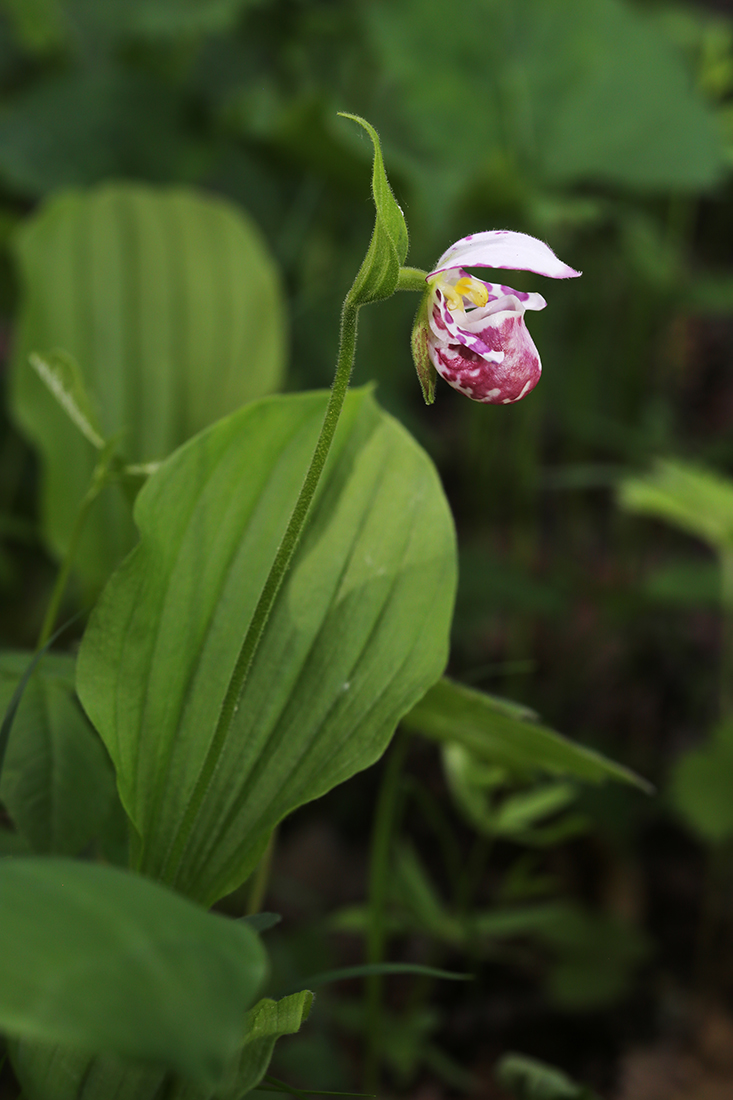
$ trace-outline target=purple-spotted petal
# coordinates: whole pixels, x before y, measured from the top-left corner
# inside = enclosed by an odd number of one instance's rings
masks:
[[[468,235],[451,246],[441,257],[428,278],[448,269],[460,267],[485,267],[499,269],[524,270],[552,278],[569,278],[578,277],[581,273],[564,264],[545,243],[527,234],[505,230],[493,230]]]
[[[541,364],[538,352],[526,328],[522,314],[514,311],[505,311],[488,317],[477,348],[468,347],[463,344],[428,337],[428,350],[430,358],[437,371],[453,388],[481,403],[506,404],[520,400],[532,390],[539,380],[541,373]]]

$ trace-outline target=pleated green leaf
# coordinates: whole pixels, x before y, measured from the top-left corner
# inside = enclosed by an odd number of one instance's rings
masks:
[[[36,857],[0,861],[0,1028],[12,1036],[70,1045],[158,1063],[211,1087],[220,1082],[241,1043],[246,1011],[265,975],[265,954],[256,934],[244,924],[209,914],[153,882],[115,869],[77,861]]]
[[[43,854],[78,855],[91,841],[102,837],[115,810],[116,797],[113,771],[105,749],[80,706],[75,693],[74,658],[58,654],[46,654],[27,684],[12,726],[0,782],[0,799],[7,809],[20,835],[35,853]],[[4,714],[19,681],[32,659],[31,653],[1,653],[0,658],[0,715]]]
[[[274,825],[295,807],[322,794],[380,757],[400,718],[438,678],[446,660],[456,574],[455,538],[451,516],[434,467],[415,441],[362,390],[350,393],[309,522],[254,658],[237,713],[222,743],[213,741],[219,712],[245,633],[310,460],[328,398],[324,392],[273,398],[250,405],[198,436],[161,466],[139,494],[135,513],[142,541],[109,582],[85,634],[77,666],[81,700],[115,762],[121,798],[141,838],[139,868],[207,904],[237,886],[251,871]]]
[[[257,1085],[267,1071],[277,1038],[297,1032],[308,1015],[313,999],[312,992],[302,991],[276,1001],[266,999],[259,1001],[247,1014],[240,1048],[228,1065],[222,1083],[212,1090],[196,1084],[170,1080],[165,1070],[123,1062],[109,1055],[91,1055],[76,1049],[26,1041],[13,1044],[11,1048],[12,1061],[26,1100],[120,1100],[159,1100],[163,1094],[167,1100],[237,1100]]]
[[[635,773],[601,754],[523,716],[527,712],[513,704],[442,678],[403,719],[403,726],[440,742],[455,742],[467,749],[484,763],[505,769],[510,774],[529,776],[542,772],[598,783],[613,780],[630,783],[648,791],[650,785]]]
[[[56,555],[65,551],[79,503],[88,487],[95,459],[94,450],[28,364],[29,353],[62,348],[80,365],[85,387],[99,417],[99,431],[107,438],[120,435],[120,451],[128,462],[139,463],[161,459],[198,431],[245,402],[276,390],[282,375],[285,324],[278,275],[258,231],[244,213],[227,202],[183,188],[157,189],[135,184],[111,184],[87,191],[71,191],[51,200],[21,228],[15,244],[23,292],[12,366],[11,400],[16,420],[38,449],[42,460],[42,512],[45,537]],[[129,505],[117,486],[105,491],[94,506],[77,559],[79,571],[89,589],[99,586],[135,540]]]

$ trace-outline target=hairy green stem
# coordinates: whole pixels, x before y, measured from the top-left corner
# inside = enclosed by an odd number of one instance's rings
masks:
[[[388,757],[375,812],[371,843],[369,879],[369,912],[366,945],[367,963],[373,964],[382,962],[386,938],[385,919],[392,842],[397,822],[402,770],[408,743],[407,737],[403,735],[397,741]],[[366,1043],[364,1077],[364,1088],[369,1093],[377,1093],[379,1088],[382,1029],[382,1004],[383,976],[372,975],[366,979]]]
[[[271,611],[299,541],[334,438],[348,389],[355,356],[358,312],[359,308],[348,294],[342,310],[339,350],[334,380],[319,437],[299,495],[265,583],[238,655],[220,711],[215,732],[163,874],[164,881],[173,882],[237,709],[245,683]]]

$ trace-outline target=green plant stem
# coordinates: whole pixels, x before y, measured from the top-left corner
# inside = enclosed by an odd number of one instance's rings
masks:
[[[97,476],[96,470],[92,482],[79,507],[64,558],[58,572],[37,642],[36,651],[42,650],[51,636],[74,562],[79,543],[91,508],[106,480],[106,475]]]
[[[270,835],[266,848],[253,874],[246,905],[246,916],[253,915],[260,912],[268,887],[277,832],[277,827]]]
[[[402,771],[408,743],[407,737],[403,735],[397,739],[387,761],[376,807],[371,842],[369,881],[369,916],[366,941],[367,963],[374,964],[382,962],[386,938],[385,917],[392,841],[397,823]],[[364,1089],[370,1093],[377,1093],[379,1089],[381,1050],[381,1020],[383,981],[382,975],[371,975],[366,982],[366,1041],[364,1077]]]
[[[244,685],[272,608],[298,544],[335,435],[349,385],[355,356],[359,306],[347,295],[342,311],[339,349],[334,380],[319,437],[300,492],[243,641],[221,708],[212,740],[163,875],[163,880],[169,882],[174,880],[206,792],[237,709]]]

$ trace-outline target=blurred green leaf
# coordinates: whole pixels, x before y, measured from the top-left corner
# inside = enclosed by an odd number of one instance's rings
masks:
[[[102,0],[65,0],[66,6],[78,16],[82,15],[117,36],[136,35],[164,38],[208,34],[219,34],[232,29],[239,17],[245,10],[262,2],[262,0]]]
[[[293,506],[316,441],[328,397],[323,392],[269,399],[250,405],[199,435],[162,465],[141,491],[135,508],[142,541],[111,580],[89,624],[79,656],[78,685],[81,699],[115,761],[122,800],[141,838],[139,869],[208,904],[240,884],[252,869],[271,830],[293,808],[320,795],[379,758],[401,717],[436,679],[445,663],[455,581],[455,538],[450,514],[433,466],[411,437],[378,407],[366,390],[350,393],[308,526],[266,627],[233,722],[223,745],[213,741],[218,715],[243,636]]]
[[[580,1085],[571,1080],[565,1073],[555,1067],[525,1055],[510,1052],[502,1056],[495,1068],[495,1075],[497,1082],[519,1100],[597,1100],[596,1096],[588,1087]]]
[[[457,742],[486,764],[506,769],[511,773],[530,776],[540,771],[595,783],[613,780],[630,783],[648,791],[650,785],[636,774],[596,752],[536,723],[508,713],[508,708],[519,706],[442,678],[402,720],[403,726],[440,742]]]
[[[0,116],[0,178],[11,191],[36,199],[64,188],[94,184],[109,178],[134,177],[163,182],[181,177],[188,178],[203,167],[201,140],[190,132],[181,100],[169,86],[142,72],[109,63],[87,69],[80,66],[44,75],[8,99]],[[53,340],[43,346],[55,346]]]
[[[576,799],[578,791],[574,784],[560,782],[546,783],[516,792],[510,791],[517,779],[500,767],[488,767],[474,754],[457,742],[449,742],[443,746],[443,761],[449,788],[459,808],[478,831],[492,837],[507,837],[518,843],[540,846],[559,842],[587,829],[588,819],[582,814],[567,814],[548,824],[543,819],[554,816]]]
[[[565,809],[576,798],[576,788],[570,783],[553,783],[543,785],[528,791],[522,791],[503,800],[496,812],[496,831],[501,834],[518,833],[535,825],[541,819]]]
[[[281,922],[282,918],[280,914],[272,912],[261,912],[245,916],[242,920],[250,926],[254,930],[259,933],[266,931],[274,927]]]
[[[652,600],[677,606],[702,606],[719,607],[721,599],[721,573],[719,565],[716,561],[690,561],[675,562],[662,566],[647,574],[643,582],[643,595]]]
[[[41,54],[56,49],[65,43],[68,29],[65,23],[61,0],[2,0],[1,6],[11,23],[16,36],[21,45],[32,52]]]
[[[395,81],[388,107],[398,120],[384,134],[430,160],[438,175],[452,174],[454,187],[501,157],[549,183],[565,185],[581,180],[601,181],[639,189],[697,189],[715,184],[724,174],[724,147],[713,109],[695,88],[684,55],[646,14],[622,0],[517,0],[510,6],[498,0],[467,0],[459,18],[447,18],[440,0],[404,0],[402,4],[373,3],[367,8],[372,39],[381,63]],[[430,175],[430,190],[435,188],[435,174]]]
[[[182,188],[156,190],[139,185],[112,184],[87,192],[70,192],[54,199],[24,225],[16,241],[24,292],[13,358],[12,403],[17,421],[38,447],[43,461],[43,518],[46,538],[56,554],[65,552],[79,503],[87,491],[96,455],[27,364],[29,352],[56,346],[64,348],[79,363],[90,399],[99,413],[101,435],[121,435],[120,451],[129,462],[142,463],[163,458],[184,440],[225,413],[278,387],[282,376],[285,328],[282,294],[276,269],[256,228],[243,212],[224,201]],[[81,543],[77,567],[88,587],[98,587],[134,541],[134,527],[119,487],[112,486],[95,505]]]
[[[38,858],[0,861],[0,1026],[12,1036],[49,1042],[62,1042],[160,1063],[209,1085],[219,1082],[240,1044],[245,1013],[265,975],[265,955],[257,937],[247,926],[208,914],[148,880],[115,869],[73,861]]]
[[[551,957],[546,983],[548,993],[555,1003],[567,1009],[589,1008],[613,1002],[625,993],[640,962],[648,955],[649,947],[645,938],[635,927],[606,914],[596,914],[569,902],[548,902],[540,904],[492,910],[472,916],[471,923],[475,934],[493,939],[528,938],[545,946]]]
[[[733,739],[728,724],[721,724],[714,732],[707,744],[682,754],[673,765],[669,780],[669,794],[673,804],[689,825],[707,843],[721,843],[733,837]]]
[[[629,478],[622,482],[619,491],[619,504],[624,509],[661,519],[703,540],[719,552],[733,548],[733,482],[714,471],[699,466],[677,461],[660,460],[645,476]]]
[[[73,658],[58,654],[46,654],[29,680],[19,706],[10,735],[0,786],[0,796],[20,834],[35,852],[42,854],[78,855],[92,840],[102,838],[116,802],[114,775],[107,753],[81,708],[75,695]],[[33,655],[29,653],[1,653],[0,658],[0,713],[4,713],[17,686]]]
[[[397,849],[394,868],[393,896],[416,920],[422,930],[444,942],[461,942],[464,937],[464,929],[460,922],[453,917],[446,911],[413,847],[403,842]]]

